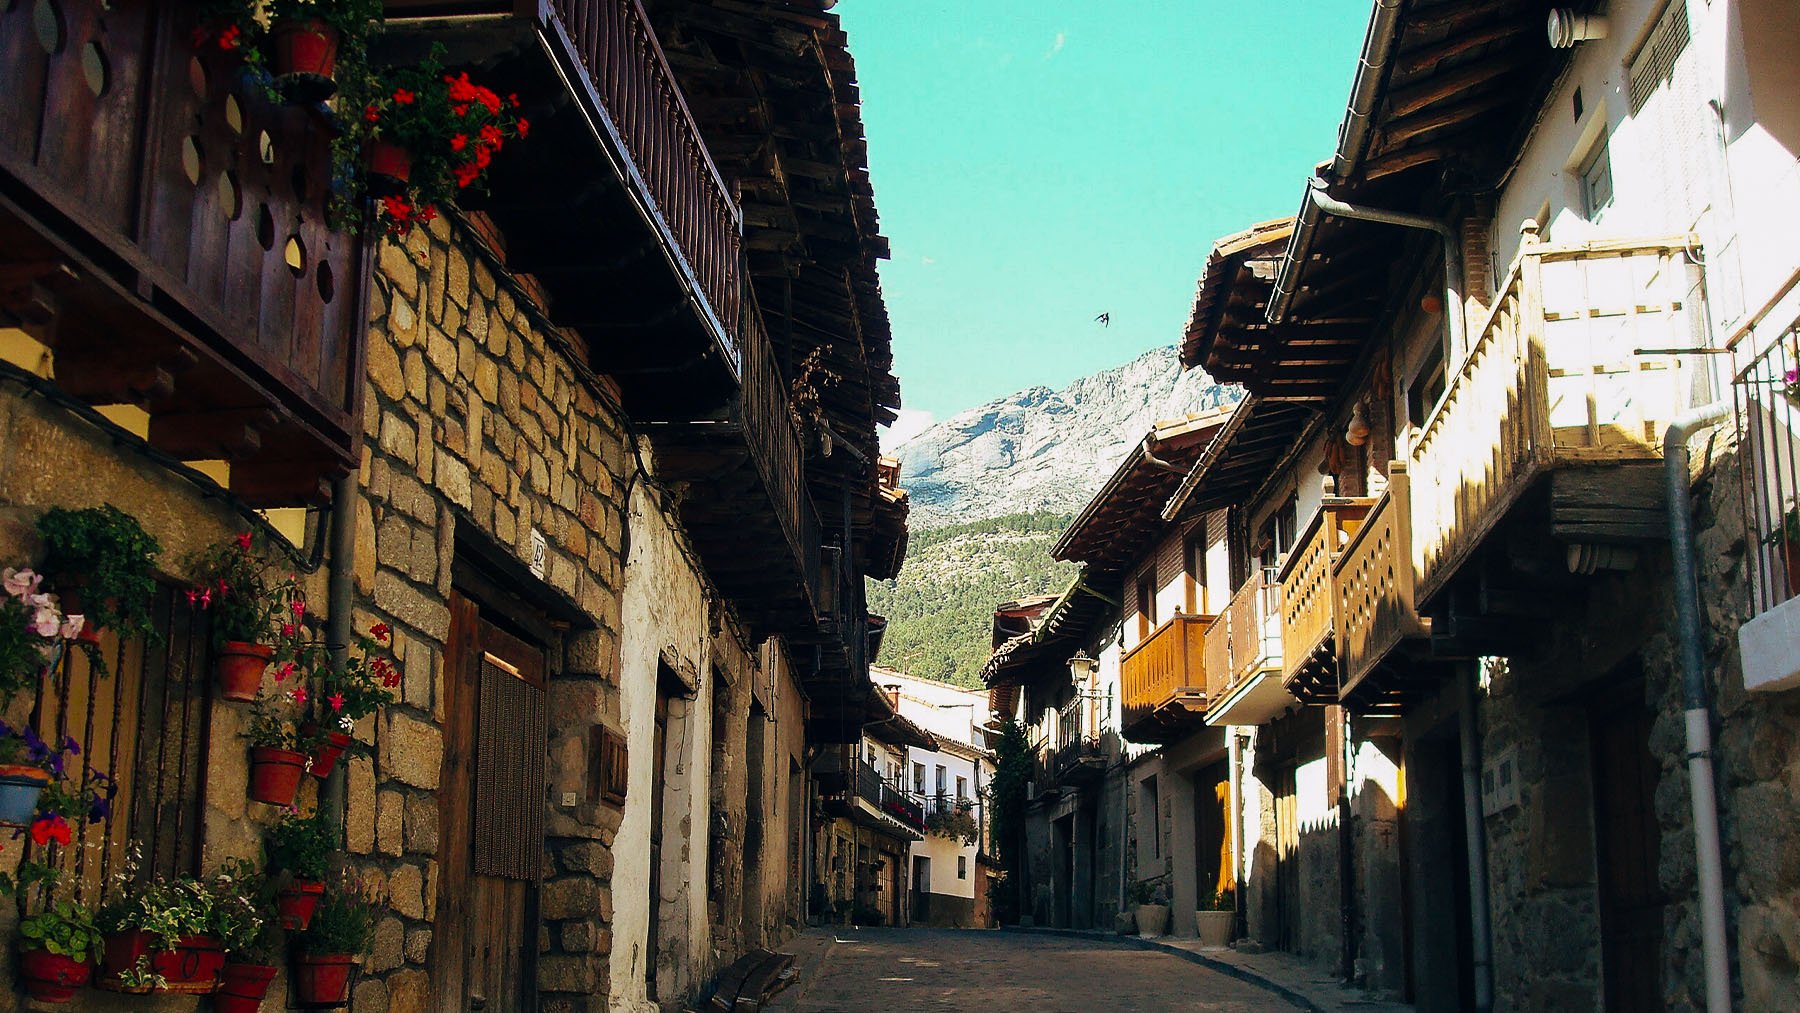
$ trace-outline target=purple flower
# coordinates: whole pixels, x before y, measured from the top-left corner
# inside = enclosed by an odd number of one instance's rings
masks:
[[[102,822],[110,816],[112,807],[110,796],[102,798],[96,798],[91,805],[88,815],[88,822],[92,824]]]
[[[62,748],[74,755],[79,756],[81,752],[79,744],[72,736],[65,736]]]

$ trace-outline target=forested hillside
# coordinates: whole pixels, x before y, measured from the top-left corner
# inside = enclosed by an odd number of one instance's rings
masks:
[[[1075,566],[1051,562],[1049,550],[1071,517],[1058,513],[1022,513],[913,532],[905,565],[896,581],[868,582],[869,610],[890,620],[878,663],[912,675],[970,686],[978,685],[976,674],[989,652],[992,610],[999,603],[1026,595],[1060,592],[1073,577]]]

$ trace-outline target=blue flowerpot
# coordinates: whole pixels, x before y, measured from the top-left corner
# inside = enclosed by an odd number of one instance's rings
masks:
[[[36,810],[38,800],[48,781],[48,775],[35,767],[8,766],[0,768],[0,824],[24,826],[30,823]]]

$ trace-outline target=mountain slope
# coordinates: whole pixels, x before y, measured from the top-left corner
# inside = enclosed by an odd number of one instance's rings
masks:
[[[1061,591],[1072,577],[1075,567],[1050,560],[1049,549],[1071,518],[1068,514],[1024,513],[914,532],[905,565],[896,581],[870,581],[867,586],[869,609],[889,619],[878,662],[907,674],[977,687],[976,673],[989,654],[991,615],[996,604],[1023,596]]]
[[[1037,386],[960,413],[929,428],[893,449],[901,464],[901,482],[911,495],[913,531],[1024,512],[1075,513],[1092,496],[1126,452],[1156,421],[1229,403],[1238,396],[1236,388],[1216,384],[1201,370],[1182,372],[1174,346],[1150,350],[1131,362],[1079,379],[1059,391]]]

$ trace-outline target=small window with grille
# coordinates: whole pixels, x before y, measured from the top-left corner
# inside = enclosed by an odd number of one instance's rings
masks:
[[[1590,222],[1597,222],[1613,201],[1613,184],[1608,144],[1603,138],[1584,162],[1580,171],[1581,202],[1583,217]]]

